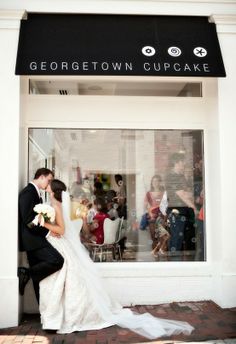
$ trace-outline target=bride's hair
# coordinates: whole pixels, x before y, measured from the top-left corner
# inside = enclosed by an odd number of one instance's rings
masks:
[[[60,202],[62,202],[62,191],[66,191],[66,185],[61,181],[57,179],[53,179],[51,182],[50,187],[51,185],[51,190],[52,190],[54,194],[54,198]]]

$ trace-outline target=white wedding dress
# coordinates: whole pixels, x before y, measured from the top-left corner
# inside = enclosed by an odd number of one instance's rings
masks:
[[[137,333],[150,339],[154,339],[163,336],[168,336],[181,333],[190,334],[194,327],[185,322],[157,318],[148,313],[142,314],[136,314],[129,309],[125,309],[110,297],[105,290],[97,271],[96,266],[90,258],[88,252],[81,243],[77,231],[69,217],[70,211],[70,199],[68,193],[63,192],[63,199],[62,206],[65,225],[65,233],[60,239],[49,235],[47,240],[64,256],[64,264],[61,270],[49,276],[40,282],[40,309],[42,328],[45,329],[57,330],[57,333],[71,333],[75,331],[79,331],[99,329],[114,325],[129,329]]]

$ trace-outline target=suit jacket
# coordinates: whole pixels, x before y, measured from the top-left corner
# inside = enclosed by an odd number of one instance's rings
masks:
[[[29,251],[45,247],[50,245],[45,237],[49,231],[45,228],[40,226],[35,226],[31,228],[29,224],[31,223],[37,214],[35,213],[33,209],[35,205],[40,203],[40,199],[37,191],[33,184],[29,183],[19,194],[19,249],[22,251]]]

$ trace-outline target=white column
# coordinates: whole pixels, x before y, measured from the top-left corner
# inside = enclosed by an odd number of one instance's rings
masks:
[[[236,143],[235,139],[236,131],[236,103],[235,99],[236,95],[236,52],[235,48],[236,44],[236,15],[227,15],[223,16],[217,15],[212,17],[216,24],[225,67],[227,76],[219,79],[218,86],[219,132],[220,162],[221,169],[220,174],[221,199],[219,199],[221,206],[221,219],[219,219],[221,226],[221,261],[218,278],[219,278],[219,298],[218,303],[223,307],[236,307],[236,256],[235,252],[236,248],[236,227],[235,223],[236,205]]]
[[[19,76],[14,76],[20,21],[24,11],[0,11],[0,47],[1,51],[0,58],[0,147],[0,156],[1,164],[0,173],[1,187],[0,198],[1,220],[0,259],[0,328],[15,326],[18,325],[19,303],[17,269],[18,261],[18,186],[19,174],[19,128],[20,106],[20,84]]]

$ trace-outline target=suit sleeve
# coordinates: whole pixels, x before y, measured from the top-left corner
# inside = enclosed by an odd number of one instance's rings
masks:
[[[19,202],[19,208],[21,219],[25,226],[32,222],[35,217],[36,214],[33,209],[35,205],[35,200],[33,196],[30,192],[24,192],[24,193],[20,195]]]

